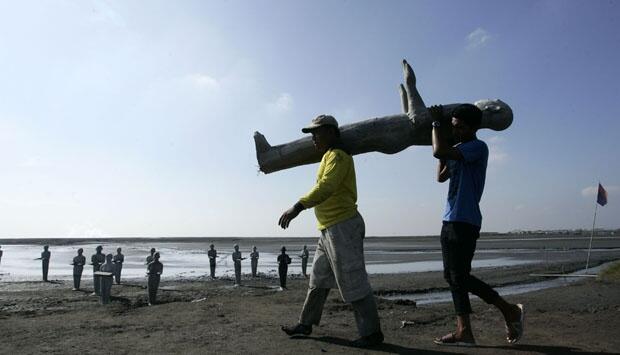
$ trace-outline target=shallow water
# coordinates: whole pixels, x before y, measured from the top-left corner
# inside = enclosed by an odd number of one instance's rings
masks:
[[[517,284],[494,288],[501,296],[515,295],[552,288],[565,286],[579,281],[584,279],[584,277],[558,277],[543,281],[521,284]],[[417,305],[433,304],[437,303],[452,302],[452,294],[448,291],[441,291],[439,292],[417,293],[409,294],[405,293],[390,295],[381,297],[390,300],[406,300],[415,301]],[[596,274],[603,269],[612,264],[606,263],[589,269],[587,274]],[[567,274],[566,276],[583,275],[585,270],[580,270],[575,272]],[[474,295],[470,295],[470,300],[479,299]]]
[[[209,271],[207,252],[209,242],[171,242],[112,241],[103,244],[103,253],[116,253],[116,248],[121,247],[126,259],[123,268],[123,278],[132,279],[145,277],[145,260],[151,247],[155,247],[160,253],[164,269],[163,278],[193,278],[208,275]],[[367,246],[365,252],[367,271],[372,274],[440,271],[443,267],[438,243],[431,244],[426,240],[421,241],[415,238],[403,240],[375,238],[366,242]],[[231,256],[233,243],[239,243],[243,256],[248,258],[252,244],[257,246],[260,253],[260,257],[258,269],[260,273],[277,274],[277,257],[280,246],[284,244],[288,247],[288,254],[293,261],[289,268],[289,274],[301,274],[301,260],[298,256],[305,241],[295,238],[279,238],[268,241],[253,239],[230,239],[214,241],[220,257],[216,271],[217,277],[233,275],[234,271]],[[488,243],[488,248],[480,247],[473,262],[473,268],[510,266],[540,262],[564,260],[585,259],[584,249],[542,249],[538,246],[531,248],[496,248],[493,243]],[[4,255],[0,264],[0,282],[15,281],[35,281],[41,279],[41,262],[34,259],[40,256],[42,249],[40,244],[24,244],[3,244]],[[49,280],[72,280],[72,268],[70,264],[79,247],[83,248],[88,263],[98,244],[86,242],[78,245],[50,245],[51,256]],[[616,248],[591,250],[593,255],[620,255],[620,249]],[[242,261],[242,273],[250,273],[250,259]],[[310,254],[308,273],[311,268],[314,246],[308,243]],[[83,277],[89,277],[93,268],[86,264]],[[503,239],[501,243],[510,242]]]

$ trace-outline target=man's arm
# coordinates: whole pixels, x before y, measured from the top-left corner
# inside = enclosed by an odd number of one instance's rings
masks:
[[[442,183],[446,181],[450,178],[450,173],[447,165],[445,160],[444,159],[440,159],[438,164],[437,181],[441,183]]]
[[[433,121],[432,138],[433,156],[438,159],[442,160],[462,160],[463,157],[459,150],[449,144],[445,136],[445,130],[449,128],[451,123],[446,121],[443,117],[443,107],[440,105],[436,106],[431,106],[429,109],[430,114]]]

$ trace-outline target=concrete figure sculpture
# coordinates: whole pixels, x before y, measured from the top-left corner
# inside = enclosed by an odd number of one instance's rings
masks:
[[[73,268],[73,278],[74,284],[73,291],[76,291],[80,289],[81,278],[83,271],[84,266],[86,263],[86,259],[83,253],[83,249],[79,248],[77,252],[77,256],[74,257],[72,262]]]
[[[301,264],[302,272],[303,276],[307,278],[307,265],[309,257],[309,253],[306,245],[304,245],[301,253],[299,256],[301,259]]]
[[[232,259],[234,264],[235,280],[235,286],[237,286],[241,285],[241,261],[247,258],[243,258],[241,253],[239,250],[239,246],[235,244],[234,247],[234,251],[232,254]]]
[[[111,290],[113,282],[113,277],[115,274],[116,266],[113,262],[113,255],[107,253],[105,263],[100,266],[100,270],[95,274],[99,274],[101,284],[100,287],[100,304],[109,304],[111,297]]]
[[[432,122],[426,106],[416,87],[416,77],[410,65],[403,59],[403,67],[405,84],[400,86],[400,90],[403,113],[369,119],[340,127],[341,141],[344,147],[353,155],[371,152],[379,152],[387,154],[395,154],[413,145],[430,146],[431,142]],[[315,163],[320,161],[322,156],[314,147],[311,137],[307,137],[272,147],[260,132],[255,132],[254,139],[259,167],[262,172],[269,173],[302,165]],[[478,100],[474,104],[483,111],[481,128],[487,128],[498,131],[508,128],[513,120],[513,114],[511,108],[505,103],[499,99],[489,100]],[[459,104],[443,105],[445,114],[449,115]]]
[[[217,261],[217,252],[215,249],[213,244],[211,244],[207,254],[209,259],[210,271],[210,277],[215,280],[215,272]]]
[[[161,255],[157,252],[153,254],[153,259],[147,266],[147,271],[148,281],[147,285],[148,295],[148,305],[150,306],[156,304],[156,298],[161,276],[163,272],[163,264],[159,260]]]
[[[286,254],[286,247],[282,245],[281,249],[281,253],[277,259],[278,265],[278,269],[280,284],[280,289],[283,290],[287,289],[286,284],[287,274],[288,270],[288,266],[291,262],[291,258]]]
[[[121,278],[121,274],[124,261],[124,256],[121,252],[123,248],[117,248],[117,253],[113,258],[113,262],[115,265],[115,280],[116,284],[120,284]]]
[[[149,254],[146,258],[146,262],[145,264],[147,265],[153,261],[154,259],[154,254],[156,253],[156,249],[155,248],[151,248],[150,251],[150,256]]]
[[[44,282],[48,282],[48,276],[49,264],[51,256],[51,252],[48,250],[50,246],[46,245],[45,244],[43,252],[41,253],[41,257],[39,258],[42,262],[42,277]]]
[[[251,263],[252,277],[257,277],[257,268],[259,256],[259,253],[256,246],[253,246],[252,251],[252,253],[250,253]]]
[[[101,265],[105,262],[105,256],[102,252],[103,247],[100,245],[96,247],[96,253],[91,256],[91,264],[93,267],[93,275],[94,291],[92,295],[100,296],[101,277],[98,273],[100,270]]]

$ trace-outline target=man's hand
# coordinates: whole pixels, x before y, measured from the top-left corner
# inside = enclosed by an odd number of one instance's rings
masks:
[[[304,208],[302,204],[298,202],[293,206],[286,211],[285,211],[280,218],[278,224],[281,228],[285,229],[288,228],[290,222],[299,215],[299,214]]]

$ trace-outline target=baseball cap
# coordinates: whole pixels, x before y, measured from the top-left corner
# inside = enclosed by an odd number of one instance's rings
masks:
[[[313,130],[319,127],[326,125],[330,125],[336,127],[334,128],[338,128],[338,123],[334,117],[330,115],[319,115],[311,121],[311,123],[309,126],[302,128],[302,132],[305,133],[309,133]]]

